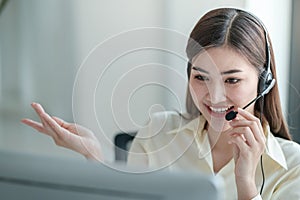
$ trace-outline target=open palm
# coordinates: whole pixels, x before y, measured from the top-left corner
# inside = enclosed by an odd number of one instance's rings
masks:
[[[91,159],[98,160],[98,161],[102,160],[101,151],[101,147],[99,142],[93,133],[93,132],[86,128],[77,124],[71,123],[66,122],[61,119],[57,117],[51,117],[46,113],[41,105],[36,103],[32,103],[31,105],[34,109],[40,118],[41,122],[37,122],[30,119],[23,119],[22,122],[27,125],[35,129],[40,132],[52,137],[56,145],[64,147],[70,149],[79,153],[85,156],[86,158]]]

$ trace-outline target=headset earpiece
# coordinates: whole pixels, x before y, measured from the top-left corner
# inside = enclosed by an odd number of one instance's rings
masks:
[[[264,32],[265,40],[265,44],[266,62],[264,68],[261,74],[260,74],[258,86],[258,94],[263,96],[269,92],[274,86],[275,84],[275,80],[273,77],[271,70],[271,61],[270,44],[268,38],[268,33],[266,28],[262,22],[258,19],[257,19],[262,27]]]
[[[262,93],[268,94],[264,92],[267,90],[270,90],[269,86],[272,85],[272,87],[275,85],[271,84],[273,80],[276,81],[273,78],[273,76],[271,72],[268,72],[268,70],[264,70],[261,74],[259,78],[258,90],[259,94],[264,94]]]

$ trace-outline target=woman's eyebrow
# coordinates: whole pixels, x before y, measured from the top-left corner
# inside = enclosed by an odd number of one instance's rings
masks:
[[[227,71],[221,72],[221,75],[225,75],[230,74],[242,72],[242,70],[238,69],[232,69]],[[209,72],[199,67],[195,66],[194,66],[191,68],[197,71],[199,71],[204,73],[209,74]]]
[[[209,72],[199,67],[194,66],[191,68],[197,71],[203,72],[204,73],[209,74]]]
[[[223,75],[237,73],[242,72],[242,70],[238,69],[233,69],[226,71],[220,73]]]

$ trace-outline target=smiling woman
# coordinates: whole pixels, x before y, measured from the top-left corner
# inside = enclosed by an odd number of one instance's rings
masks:
[[[271,41],[265,28],[258,18],[246,11],[233,8],[217,8],[209,11],[198,21],[190,34],[186,49],[188,59],[187,72],[188,77],[187,104],[187,116],[173,111],[165,111],[151,114],[149,123],[140,129],[132,143],[129,153],[127,165],[139,167],[139,172],[147,172],[155,170],[166,169],[171,171],[182,170],[186,171],[191,170],[222,177],[226,183],[224,199],[262,199],[266,200],[285,199],[300,199],[300,145],[292,141],[282,112],[278,90],[275,60]],[[57,145],[71,149],[83,155],[87,158],[106,163],[107,154],[103,153],[100,143],[91,131],[77,124],[67,122],[56,117],[51,117],[39,103],[32,103],[32,107],[40,118],[40,122],[28,119],[22,119],[23,123],[53,138]],[[225,115],[234,108],[238,113],[237,117],[229,121],[225,120]],[[245,109],[241,109],[250,102],[256,102]],[[261,97],[257,102],[252,100]]]
[[[166,114],[168,117],[161,130],[150,140],[143,139],[152,134],[154,129],[164,118],[162,114],[156,116],[146,128],[140,130],[133,142],[127,163],[153,167],[168,166],[173,169],[190,169],[203,171],[222,176],[226,183],[226,199],[284,199],[288,198],[299,199],[300,167],[299,145],[292,141],[281,108],[278,89],[274,54],[269,36],[261,21],[250,13],[242,10],[230,8],[222,8],[209,11],[197,23],[191,33],[186,50],[189,61],[187,70],[189,82],[187,97],[187,110],[190,116],[189,120],[173,113]],[[225,120],[225,116],[233,106],[238,113],[237,118],[230,121]],[[241,109],[254,100],[260,99],[245,109]]]

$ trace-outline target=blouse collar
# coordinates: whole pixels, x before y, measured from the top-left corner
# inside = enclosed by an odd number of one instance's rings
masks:
[[[205,148],[210,148],[209,141],[207,136],[207,132],[205,129],[206,120],[205,119],[201,114],[200,116],[190,121],[186,124],[176,129],[167,132],[167,134],[186,133],[200,134],[197,136],[199,137],[195,137],[197,146],[202,150],[200,151],[208,152],[211,150]],[[282,167],[287,170],[287,162],[283,152],[279,143],[275,136],[271,133],[269,125],[264,126],[264,131],[266,138],[266,146],[264,154],[265,154]]]

